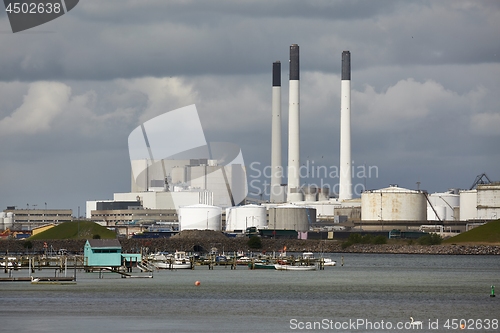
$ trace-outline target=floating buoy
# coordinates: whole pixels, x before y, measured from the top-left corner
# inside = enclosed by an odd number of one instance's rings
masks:
[[[195,284],[195,286],[198,286],[202,283],[200,281],[196,281]]]
[[[491,292],[490,297],[495,297],[495,293],[494,288],[495,288],[492,284],[491,288]]]

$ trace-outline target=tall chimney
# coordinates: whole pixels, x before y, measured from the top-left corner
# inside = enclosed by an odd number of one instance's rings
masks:
[[[341,83],[341,91],[340,134],[340,168],[339,191],[339,200],[345,200],[352,199],[351,150],[351,129],[350,120],[351,116],[350,103],[351,85],[350,81],[351,77],[350,52],[348,51],[342,51],[342,58]]]
[[[281,65],[280,61],[273,62],[272,83],[272,121],[271,164],[271,185],[270,202],[277,203],[284,202],[284,198],[283,187],[281,186],[283,173],[282,160],[282,155],[281,148],[282,150],[281,133]]]
[[[300,86],[299,83],[299,46],[293,43],[290,47],[290,67],[289,90],[289,143],[288,162],[288,189],[287,202],[293,202],[302,201],[302,194],[300,190],[300,136],[299,130],[300,126],[299,107]]]

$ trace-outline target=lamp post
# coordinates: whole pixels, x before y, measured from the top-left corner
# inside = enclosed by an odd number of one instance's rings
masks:
[[[30,214],[29,207],[29,203],[27,203],[27,222],[28,226],[30,229],[30,230],[32,229],[30,223]]]

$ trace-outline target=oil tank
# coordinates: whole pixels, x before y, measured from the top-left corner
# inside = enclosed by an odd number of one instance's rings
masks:
[[[470,220],[477,219],[478,215],[477,206],[477,190],[464,190],[460,192],[460,221],[466,221]]]
[[[245,231],[247,227],[252,227],[263,228],[267,227],[267,223],[266,208],[262,206],[256,205],[246,205],[242,206],[230,207],[226,209],[226,231]]]
[[[179,208],[178,212],[179,218],[179,230],[210,230],[221,231],[221,208],[216,206],[204,205],[200,204],[198,205],[184,206]]]
[[[377,190],[367,191],[363,192],[361,198],[361,219],[367,221],[423,221],[427,219],[427,212],[426,210],[427,200],[424,192],[401,188],[394,184],[389,187]]]
[[[301,207],[293,205],[283,205],[269,208],[269,219],[268,228],[271,229],[287,230],[308,231],[311,225],[316,222],[316,209],[308,207]]]
[[[429,200],[430,204],[427,203],[428,209],[427,219],[430,220],[435,221],[439,220],[434,212],[430,206],[431,203],[434,208],[438,213],[439,217],[442,221],[451,221],[459,218],[454,216],[454,208],[460,206],[460,195],[455,193],[455,190],[451,190],[441,193],[433,193],[428,196]]]

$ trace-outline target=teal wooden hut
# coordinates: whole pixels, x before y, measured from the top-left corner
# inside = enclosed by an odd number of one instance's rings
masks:
[[[92,239],[86,241],[84,248],[84,265],[90,267],[118,267],[122,265],[122,248],[120,242],[116,239]]]

